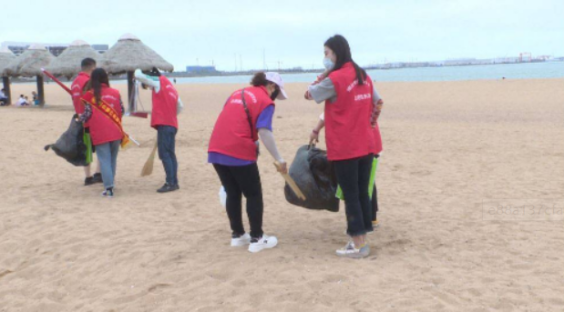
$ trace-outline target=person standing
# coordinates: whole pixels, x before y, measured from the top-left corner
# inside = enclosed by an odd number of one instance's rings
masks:
[[[34,91],[32,91],[32,97],[33,105],[39,105],[39,101],[37,93]]]
[[[91,58],[84,58],[81,63],[81,71],[72,83],[71,88],[71,94],[74,108],[77,115],[83,114],[85,109],[84,105],[81,100],[81,96],[83,95],[85,86],[90,79],[91,72],[96,68],[96,61]],[[96,162],[97,166],[94,175],[91,175],[92,152],[93,154],[95,152],[95,148],[92,144],[90,132],[89,123],[85,122],[83,125],[84,129],[84,141],[87,147],[87,159],[88,165],[84,166],[85,180],[85,185],[88,186],[97,183],[102,183],[102,176],[100,172],[100,161]]]
[[[178,176],[178,164],[175,149],[175,139],[178,129],[178,124],[177,115],[183,110],[183,104],[176,89],[167,77],[163,76],[155,67],[150,73],[144,74],[140,69],[136,70],[134,74],[135,78],[145,85],[152,89],[152,103],[151,126],[157,130],[157,139],[159,158],[161,159],[166,175],[166,182],[157,192],[162,193],[171,192],[179,189]]]
[[[375,144],[374,157],[375,159],[379,159],[382,150],[382,141],[379,127],[377,120],[382,108],[383,101],[374,87],[373,96],[373,100],[375,107],[373,115],[373,123]],[[374,229],[381,227],[377,216],[379,208],[378,204],[376,180],[375,178],[379,160],[375,160],[373,163],[371,170],[371,177],[374,177],[374,182],[372,191],[370,195],[371,196],[372,216],[372,224]],[[319,135],[321,131],[325,126],[324,113],[319,116],[319,121],[310,134],[310,145],[319,142]]]
[[[304,96],[309,100],[314,100],[318,103],[325,102],[325,117],[327,152],[328,159],[333,162],[338,182],[343,192],[345,200],[347,223],[347,233],[352,239],[343,248],[336,251],[338,256],[353,258],[361,258],[370,255],[370,249],[366,241],[366,233],[373,231],[372,220],[372,213],[368,191],[372,164],[376,148],[373,129],[371,123],[374,106],[372,101],[373,91],[372,81],[365,71],[353,61],[349,45],[346,39],[340,35],[336,35],[329,38],[324,45],[324,64],[328,72],[327,77],[323,79],[317,84],[310,85]]]
[[[93,71],[90,79],[86,87],[86,92],[80,97],[84,104],[84,112],[79,117],[80,121],[89,123],[91,137],[93,145],[96,147],[96,153],[100,163],[102,179],[105,189],[102,194],[104,197],[114,197],[114,183],[117,166],[117,158],[120,146],[125,136],[121,126],[121,119],[124,111],[119,91],[110,87],[108,76],[107,72],[103,68],[98,68]]]
[[[276,237],[265,235],[262,228],[263,218],[263,198],[259,170],[256,162],[259,154],[258,143],[259,137],[271,155],[279,163],[278,172],[287,173],[287,164],[279,154],[272,131],[272,120],[274,112],[274,99],[285,100],[287,96],[283,88],[283,81],[279,74],[274,72],[264,73],[260,72],[255,74],[251,82],[251,86],[235,91],[227,100],[217,120],[212,133],[208,150],[208,163],[212,163],[227,194],[226,207],[232,232],[231,243],[232,247],[249,246],[248,250],[254,253],[267,249],[275,247],[278,241]],[[245,232],[242,217],[242,195],[247,199],[246,208],[251,230],[249,234]]]

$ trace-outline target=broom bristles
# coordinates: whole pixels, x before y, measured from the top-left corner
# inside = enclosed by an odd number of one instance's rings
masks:
[[[157,141],[155,141],[155,145],[149,157],[145,163],[143,168],[141,174],[142,177],[151,175],[152,174],[154,161],[157,148]]]

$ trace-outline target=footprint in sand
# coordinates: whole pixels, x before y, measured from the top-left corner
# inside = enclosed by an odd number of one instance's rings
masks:
[[[163,283],[158,283],[148,288],[148,292],[151,293],[157,293],[163,289],[166,288],[173,286],[171,284]]]

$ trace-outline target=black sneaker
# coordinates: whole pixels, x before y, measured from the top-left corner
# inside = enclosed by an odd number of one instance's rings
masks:
[[[92,177],[87,177],[85,180],[84,185],[87,186],[95,184],[94,178]]]
[[[167,183],[165,183],[161,188],[157,190],[158,193],[162,193],[171,192],[179,189],[179,185],[178,184],[174,185],[170,185]]]
[[[101,173],[95,173],[92,178],[93,178],[93,183],[103,183],[102,177]]]

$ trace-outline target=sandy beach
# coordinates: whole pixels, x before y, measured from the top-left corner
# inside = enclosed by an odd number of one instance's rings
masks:
[[[186,84],[177,86],[185,106],[176,140],[181,191],[160,195],[154,191],[164,183],[164,171],[158,159],[152,177],[139,177],[157,135],[146,119],[124,118],[124,128],[143,145],[119,153],[115,199],[101,198],[102,185],[83,187],[84,172],[42,147],[55,141],[67,127],[73,113],[70,97],[55,84],[46,84],[46,108],[0,107],[0,311],[251,311],[564,311],[564,303],[564,89],[564,79],[497,80],[446,82],[380,83],[376,85],[386,104],[379,120],[385,148],[377,175],[381,228],[369,236],[372,256],[361,260],[339,259],[333,252],[346,243],[344,205],[338,213],[311,211],[290,205],[284,200],[283,180],[272,165],[272,158],[265,152],[259,160],[265,203],[264,230],[279,239],[279,247],[256,254],[229,246],[230,232],[227,216],[218,199],[219,181],[211,165],[207,164],[207,143],[217,116],[229,94],[243,85],[210,85]],[[306,84],[287,84],[290,100],[278,102],[273,129],[282,155],[290,163],[298,147],[305,144],[323,106],[302,99]],[[537,212],[499,213],[491,208],[503,207],[520,208],[526,205],[545,208]],[[31,94],[34,84],[13,84],[12,95]],[[150,92],[141,92],[143,105],[150,110]],[[125,85],[117,85],[126,99]]]

